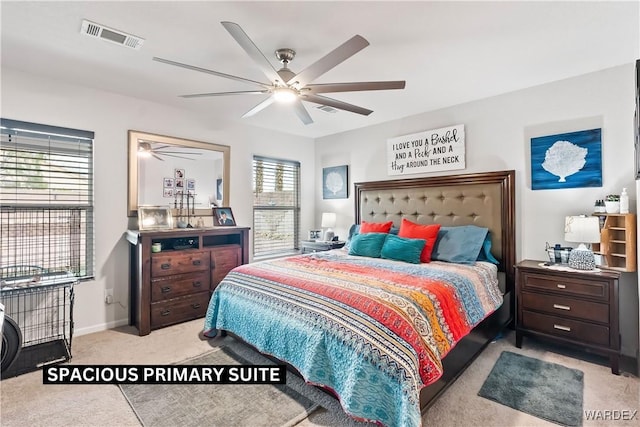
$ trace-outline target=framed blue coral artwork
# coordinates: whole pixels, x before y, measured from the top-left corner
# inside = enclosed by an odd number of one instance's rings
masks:
[[[582,187],[602,187],[602,181],[601,128],[532,138],[531,139],[531,178],[532,190],[573,188]]]
[[[348,166],[346,165],[340,166],[323,168],[323,199],[341,199],[348,198]]]

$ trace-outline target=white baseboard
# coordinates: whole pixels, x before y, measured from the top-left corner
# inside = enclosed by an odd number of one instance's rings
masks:
[[[122,326],[125,326],[129,324],[128,319],[120,319],[120,320],[104,323],[83,328],[74,328],[73,336],[79,336],[111,329]]]

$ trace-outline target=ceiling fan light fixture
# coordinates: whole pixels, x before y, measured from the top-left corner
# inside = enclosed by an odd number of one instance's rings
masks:
[[[297,92],[293,89],[288,87],[278,87],[273,90],[273,94],[274,98],[277,102],[284,103],[290,103],[294,101],[298,96]]]

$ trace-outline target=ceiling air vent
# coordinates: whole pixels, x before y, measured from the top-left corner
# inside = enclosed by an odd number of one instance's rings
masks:
[[[336,113],[338,110],[332,107],[325,105],[320,105],[315,108],[328,113]]]
[[[84,19],[82,23],[81,33],[90,36],[98,38],[134,49],[140,49],[145,41],[142,38],[119,31]]]

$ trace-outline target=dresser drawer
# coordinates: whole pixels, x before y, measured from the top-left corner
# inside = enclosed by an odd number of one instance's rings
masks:
[[[152,280],[151,285],[151,301],[156,302],[204,291],[209,289],[210,281],[210,275],[207,270],[202,272],[191,273],[172,276],[163,276]]]
[[[609,322],[609,305],[607,304],[575,299],[549,294],[540,294],[524,292],[521,295],[522,310],[531,310],[542,311],[556,316],[565,317],[570,317],[608,324]]]
[[[609,300],[608,285],[607,281],[594,279],[595,280],[575,279],[554,274],[542,275],[525,273],[522,285],[522,291],[530,290],[547,291],[551,291],[558,294],[573,296],[588,297],[601,300],[605,302]]]
[[[209,300],[209,291],[188,296],[151,304],[151,328],[153,329],[205,316]]]
[[[192,252],[186,253],[182,253],[162,254],[152,256],[151,265],[151,276],[156,277],[186,273],[197,271],[208,271],[210,267],[209,252]]]
[[[537,331],[578,342],[589,343],[602,346],[609,346],[609,328],[605,326],[595,324],[556,316],[548,315],[522,310],[522,327],[530,330]]]

